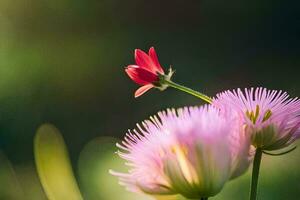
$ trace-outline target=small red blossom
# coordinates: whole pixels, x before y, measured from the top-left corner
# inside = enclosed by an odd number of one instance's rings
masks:
[[[157,55],[153,46],[149,50],[148,54],[147,54],[143,51],[139,49],[135,49],[135,60],[136,64],[134,65],[128,65],[125,69],[125,71],[130,78],[136,83],[140,85],[143,85],[138,89],[137,89],[134,95],[135,97],[139,97],[150,89],[154,87],[157,87],[161,89],[165,89],[165,87],[159,87],[160,75],[165,75],[165,73],[158,60],[158,59]]]

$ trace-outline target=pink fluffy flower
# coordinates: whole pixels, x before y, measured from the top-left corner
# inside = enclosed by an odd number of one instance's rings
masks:
[[[250,143],[240,123],[241,119],[232,115],[224,116],[216,107],[210,106],[184,108],[176,110],[172,109],[158,113],[158,115],[151,117],[132,131],[129,130],[121,144],[117,144],[120,150],[119,156],[127,161],[126,163],[131,169],[126,173],[111,171],[111,173],[119,178],[119,182],[129,190],[135,192],[142,192],[150,194],[180,194],[188,198],[200,198],[214,196],[219,192],[227,181],[242,174],[248,167],[250,160],[248,155]]]
[[[268,90],[264,88],[249,89],[245,89],[244,92],[240,89],[230,91],[226,91],[218,94],[216,100],[215,98],[212,104],[226,111],[235,111],[243,116],[244,125],[248,134],[251,135],[252,144],[257,148],[268,151],[276,150],[284,148],[290,145],[300,136],[299,132],[300,122],[300,100],[297,98],[289,98],[289,95],[285,92],[273,90]]]
[[[148,54],[147,54],[143,51],[139,49],[135,49],[135,60],[136,64],[134,65],[128,65],[125,69],[125,71],[130,78],[136,83],[140,85],[142,85],[135,93],[135,97],[139,97],[150,89],[154,87],[156,87],[162,90],[166,88],[168,86],[160,84],[160,76],[165,76],[165,77],[170,79],[173,73],[171,70],[167,76],[165,73],[159,62],[157,55],[153,46],[149,50]]]

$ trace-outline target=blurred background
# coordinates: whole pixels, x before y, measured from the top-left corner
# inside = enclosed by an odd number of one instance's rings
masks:
[[[160,110],[170,107],[177,107],[203,104],[198,99],[171,89],[164,92],[152,90],[136,100],[132,95],[137,87],[124,73],[124,66],[134,63],[133,52],[136,47],[147,51],[150,46],[155,46],[161,63],[166,69],[171,65],[176,71],[174,80],[212,96],[222,90],[240,87],[263,86],[272,89],[280,89],[288,91],[293,96],[300,96],[300,56],[300,5],[297,1],[287,0],[240,0],[222,1],[218,0],[164,1],[155,0],[149,1],[133,0],[129,1],[113,0],[22,0],[24,1],[0,0],[0,186],[0,199],[24,200],[47,199],[37,174],[34,156],[34,137],[41,124],[50,123],[54,125],[44,125],[54,133],[54,138],[42,140],[40,147],[49,147],[41,151],[42,157],[49,154],[62,155],[63,162],[51,165],[46,163],[54,161],[47,157],[42,162],[51,167],[73,169],[75,178],[71,172],[65,176],[70,178],[70,191],[81,193],[84,199],[114,200],[119,199],[152,199],[146,196],[135,196],[127,192],[117,184],[117,180],[106,172],[111,168],[121,168],[121,161],[116,157],[114,143],[123,137],[128,128],[134,128],[135,124]],[[263,157],[260,193],[261,199],[281,200],[286,199],[300,199],[300,148],[282,157]],[[226,185],[221,194],[214,199],[246,199],[248,192],[249,174]],[[63,151],[52,151],[56,136]],[[57,183],[63,182],[64,174],[55,176]],[[65,153],[68,148],[69,156]]]

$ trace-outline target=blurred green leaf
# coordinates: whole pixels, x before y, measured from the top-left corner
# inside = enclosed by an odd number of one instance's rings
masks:
[[[15,171],[17,176],[17,179],[20,185],[22,191],[21,196],[22,194],[21,198],[5,198],[7,199],[11,199],[16,200],[20,199],[21,200],[48,200],[48,199],[43,189],[38,176],[34,163],[29,162],[21,165],[18,165],[14,166]],[[17,191],[16,190],[15,188],[19,186],[18,185],[14,185],[13,192]]]
[[[34,142],[34,148],[35,160],[38,173],[43,187],[47,195],[50,200],[64,200],[68,199],[77,200],[81,200],[82,197],[72,171],[72,168],[69,159],[68,153],[63,139],[58,129],[56,129],[53,125],[47,124],[43,124],[37,131],[36,136]]]
[[[147,195],[134,193],[126,191],[124,187],[118,184],[118,178],[113,176],[107,172],[111,169],[126,172],[126,168],[123,161],[119,156],[115,154],[116,149],[115,144],[117,141],[117,139],[110,137],[100,137],[93,140],[86,145],[82,151],[80,155],[79,162],[79,170],[80,182],[82,186],[84,193],[84,198],[90,200],[120,200],[118,199],[127,200],[154,200],[154,197]]]
[[[15,171],[12,166],[11,164],[4,154],[0,151],[0,185],[4,186],[5,184],[5,187],[0,187],[0,199],[22,199],[22,196],[24,196],[24,193],[17,178]]]

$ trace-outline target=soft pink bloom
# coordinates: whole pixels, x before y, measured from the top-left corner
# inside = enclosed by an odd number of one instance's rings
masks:
[[[134,65],[128,65],[125,70],[125,71],[132,80],[136,83],[140,85],[142,85],[135,93],[135,97],[139,97],[150,89],[154,87],[159,86],[159,75],[165,75],[165,73],[158,60],[158,59],[157,55],[153,46],[149,50],[148,54],[147,54],[143,51],[139,49],[135,49],[135,60],[136,64]]]
[[[269,151],[276,150],[286,147],[293,143],[300,135],[299,133],[300,121],[300,100],[297,98],[289,98],[289,95],[285,92],[273,90],[268,90],[264,88],[249,89],[245,89],[244,92],[240,89],[231,91],[227,91],[217,94],[217,98],[213,100],[213,104],[225,111],[235,111],[242,116],[247,133],[251,135],[252,144],[256,147]]]
[[[184,108],[176,110],[172,109],[163,112],[159,112],[157,116],[150,117],[150,120],[146,120],[133,131],[129,130],[121,144],[117,144],[120,150],[119,156],[127,161],[126,163],[131,169],[126,173],[111,171],[111,173],[119,178],[119,182],[129,190],[135,192],[142,192],[152,194],[180,194],[188,198],[197,198],[214,196],[221,190],[227,181],[242,174],[248,167],[250,160],[249,152],[250,144],[240,123],[241,119],[233,115],[224,116],[218,109],[210,105],[209,106]]]

